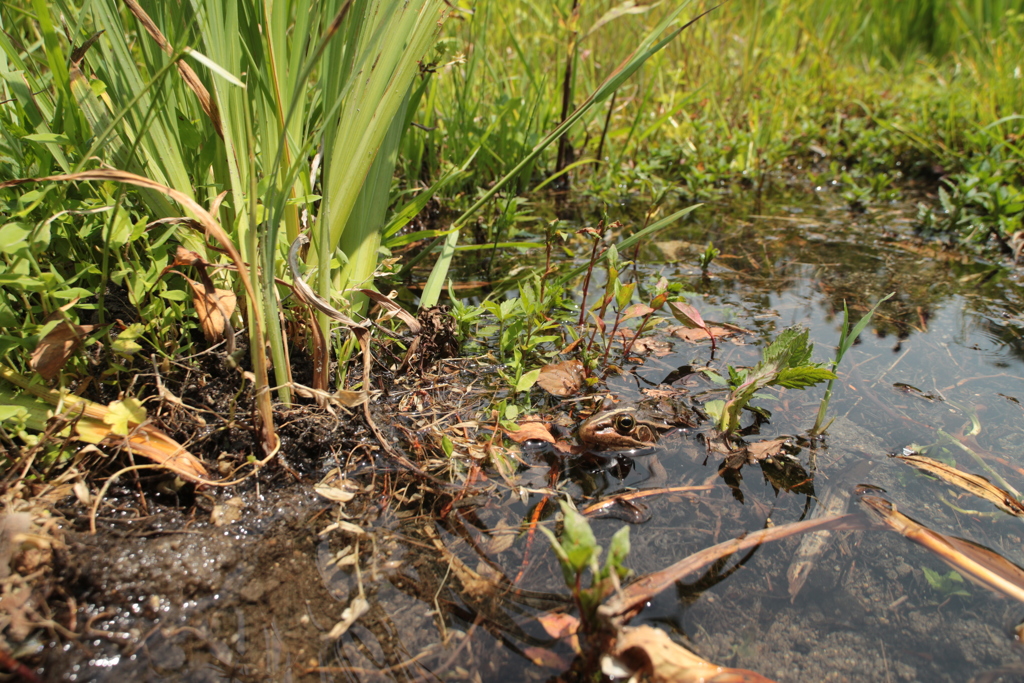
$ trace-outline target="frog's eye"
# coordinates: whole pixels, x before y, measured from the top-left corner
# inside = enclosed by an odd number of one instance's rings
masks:
[[[614,423],[616,431],[622,434],[629,434],[636,426],[636,420],[631,414],[625,414],[617,417]]]

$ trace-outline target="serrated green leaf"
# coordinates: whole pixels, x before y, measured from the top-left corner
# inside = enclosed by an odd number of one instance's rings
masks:
[[[720,422],[725,405],[725,401],[717,399],[715,400],[707,401],[702,406],[704,411],[713,419],[717,422]]]
[[[832,372],[824,368],[813,366],[800,366],[802,367],[788,368],[780,371],[777,378],[773,384],[787,388],[798,388],[802,389],[829,380],[836,379],[837,376]]]

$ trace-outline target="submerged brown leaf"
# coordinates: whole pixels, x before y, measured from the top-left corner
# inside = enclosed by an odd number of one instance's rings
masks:
[[[668,332],[674,336],[688,342],[696,342],[711,338],[720,339],[734,333],[729,330],[721,327],[699,328],[689,328],[682,326],[673,326],[666,329]]]
[[[987,479],[981,476],[967,473],[939,461],[924,456],[908,455],[897,455],[896,458],[937,477],[950,484],[966,491],[971,494],[989,501],[1009,514],[1020,517],[1024,516],[1024,506],[1011,494],[1005,490],[993,484]]]
[[[622,628],[612,653],[635,672],[643,672],[648,680],[658,683],[773,683],[770,679],[752,671],[718,666],[702,658],[673,641],[664,631],[650,626]]]
[[[859,500],[889,528],[932,551],[947,564],[973,581],[994,591],[1024,602],[1024,569],[991,550],[967,540],[945,535],[930,529],[897,511],[895,505],[887,500],[875,495],[863,495]]]
[[[542,389],[555,396],[563,398],[575,395],[585,383],[585,372],[583,364],[577,360],[567,360],[553,364],[549,364],[541,368],[537,383]]]
[[[777,439],[761,441],[747,444],[745,449],[750,460],[754,461],[758,461],[778,455],[783,449],[789,439],[788,438]]]
[[[600,608],[601,612],[612,619],[630,618],[639,612],[653,597],[694,573],[701,570],[719,559],[766,542],[824,529],[835,530],[863,529],[865,526],[861,516],[846,515],[839,517],[827,517],[764,529],[739,538],[731,539],[693,554],[660,571],[641,577],[616,594]]]

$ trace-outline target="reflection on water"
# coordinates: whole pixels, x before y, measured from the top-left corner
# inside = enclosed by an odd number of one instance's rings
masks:
[[[887,456],[910,446],[969,472],[982,473],[982,463],[1019,490],[1024,488],[1022,297],[1017,277],[998,264],[979,262],[915,240],[908,233],[909,213],[897,210],[857,216],[835,207],[805,208],[798,214],[753,218],[706,211],[641,254],[640,280],[684,282],[705,319],[740,325],[754,334],[723,346],[712,367],[754,365],[761,347],[786,326],[808,326],[820,362],[831,356],[846,302],[855,320],[888,292],[896,293],[845,359],[830,413],[837,417],[823,440],[798,439],[813,424],[821,391],[776,391],[755,402],[772,413],[771,421],[745,422],[749,440],[791,436],[790,461],[720,472],[721,455],[708,452],[698,431],[663,440],[656,453],[668,487],[693,487],[644,500],[650,518],[632,527],[629,566],[639,575],[659,570],[701,549],[745,533],[809,518],[833,491],[854,511],[858,503],[846,495],[860,483],[875,487],[903,513],[942,533],[970,539],[1024,565],[1021,521]],[[239,537],[236,564],[221,573],[219,583],[184,592],[192,606],[168,605],[162,622],[156,615],[100,617],[95,629],[152,630],[116,667],[104,664],[108,643],[97,640],[91,662],[52,669],[79,680],[132,676],[139,680],[546,680],[567,669],[574,656],[568,644],[547,634],[535,618],[544,611],[572,609],[562,576],[543,536],[523,531],[531,519],[551,526],[560,496],[573,496],[580,507],[610,491],[645,486],[653,471],[650,456],[599,463],[577,460],[552,467],[551,454],[526,452],[527,464],[463,492],[427,493],[412,485],[396,491],[392,504],[363,494],[345,507],[286,503],[310,495],[305,484],[286,494],[257,534]],[[890,531],[835,532],[797,591],[786,577],[802,539],[791,538],[724,559],[657,596],[634,623],[656,624],[716,664],[752,669],[780,681],[1024,680],[1024,663],[1012,635],[1024,606],[957,578],[936,556]],[[671,355],[649,358],[631,375],[609,380],[607,389],[629,397],[666,381],[704,400],[717,390],[689,369],[709,365],[708,348],[674,340]],[[722,252],[711,278],[701,278],[695,256],[711,238]],[[592,521],[602,545],[623,523],[612,518]]]

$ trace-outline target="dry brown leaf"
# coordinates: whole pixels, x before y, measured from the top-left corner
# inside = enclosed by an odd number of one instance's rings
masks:
[[[6,579],[10,574],[10,564],[17,552],[18,545],[13,538],[28,531],[32,525],[32,514],[22,512],[0,514],[0,579]]]
[[[519,531],[515,529],[509,529],[506,531],[500,532],[494,531],[491,539],[486,545],[486,552],[491,556],[499,554],[510,548],[514,544]]]
[[[650,353],[656,357],[660,358],[671,354],[672,350],[671,345],[669,342],[649,337],[642,337],[634,342],[631,350],[633,353],[640,354]]]
[[[579,620],[571,615],[565,613],[555,612],[551,612],[542,614],[537,617],[544,629],[552,638],[562,638],[574,635],[576,634],[579,626]]]
[[[608,599],[600,609],[602,613],[611,618],[630,618],[635,615],[658,594],[722,558],[769,541],[779,540],[790,536],[822,530],[844,530],[863,529],[865,525],[862,517],[853,514],[840,517],[825,517],[768,528],[720,543],[697,552],[661,570],[639,578]]]
[[[210,119],[218,136],[223,137],[221,118],[217,104],[195,72],[184,60],[179,58],[176,65],[183,80],[194,93],[204,111]],[[154,22],[135,0],[124,0],[125,4],[142,24],[144,28],[164,52],[171,56],[175,55],[175,49],[164,36]]]
[[[233,523],[241,519],[243,510],[245,506],[242,497],[235,496],[222,503],[214,505],[211,515],[211,521],[215,527],[225,526]]]
[[[548,427],[545,423],[538,421],[528,421],[531,419],[526,417],[526,421],[518,425],[518,431],[504,430],[508,437],[518,444],[528,440],[539,440],[551,443],[555,443],[555,439],[550,432]]]
[[[897,511],[895,505],[882,497],[864,494],[859,500],[891,529],[930,550],[946,563],[975,583],[1024,603],[1024,569],[991,550],[969,541],[936,532]]]
[[[321,639],[326,640],[336,640],[342,636],[360,617],[369,611],[370,605],[362,595],[357,595],[351,602],[347,608],[343,611],[341,620],[335,624],[333,628],[326,634],[321,635]]]
[[[111,413],[110,407],[89,401],[73,394],[63,393],[40,386],[10,369],[0,365],[0,377],[24,389],[27,393],[43,400],[53,406],[63,406],[65,413],[74,425],[74,437],[87,443],[95,444],[104,443],[108,445],[127,448],[171,470],[183,478],[198,483],[203,483],[207,475],[206,469],[198,459],[170,437],[149,424],[141,424],[128,420],[127,425],[131,430],[127,437],[112,433],[112,426],[105,421]]]
[[[623,628],[617,638],[613,654],[634,671],[643,671],[655,683],[772,683],[770,679],[748,670],[721,667],[705,660],[674,642],[665,632],[650,626]]]
[[[78,325],[62,320],[39,342],[30,359],[30,367],[41,375],[46,381],[52,379],[58,374],[72,354],[82,345],[86,336],[94,330],[96,326],[92,325]]]
[[[213,295],[209,294],[206,287],[201,283],[186,279],[194,292],[193,301],[205,338],[212,343],[224,340],[225,325],[235,309],[237,301],[236,295],[230,290],[215,288]]]
[[[987,479],[981,476],[965,472],[941,462],[924,456],[902,455],[897,455],[896,458],[943,480],[974,495],[989,501],[1009,514],[1020,517],[1024,515],[1024,506],[1011,494],[1005,490],[993,484]]]
[[[553,445],[554,450],[560,453],[567,454],[578,454],[584,451],[579,445],[562,439],[563,440],[557,440]]]
[[[178,246],[175,252],[174,259],[172,265],[177,266],[202,266],[209,265],[201,255],[182,246]]]
[[[575,395],[585,383],[585,373],[583,364],[577,360],[567,360],[557,363],[547,365],[541,368],[537,383],[542,389],[555,396],[564,398]]]
[[[748,456],[751,461],[759,461],[780,454],[789,439],[783,438],[750,443],[746,444],[746,451]]]
[[[673,326],[666,329],[673,335],[687,342],[695,342],[707,339],[711,336],[706,329],[695,328],[688,328],[684,326]],[[718,326],[709,328],[711,333],[717,340],[734,333],[727,329]]]
[[[523,653],[536,665],[550,668],[558,670],[567,670],[571,664],[563,658],[549,649],[540,647],[531,646],[523,649]]]

